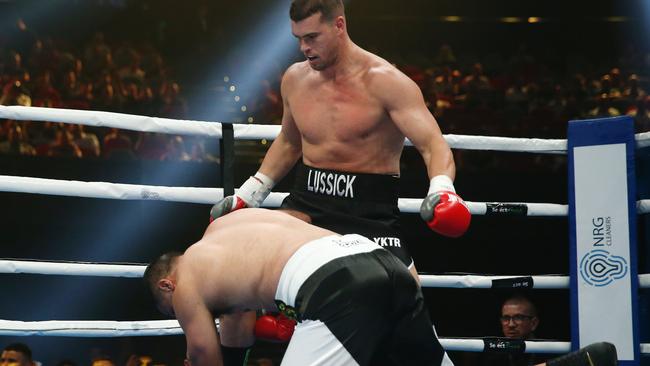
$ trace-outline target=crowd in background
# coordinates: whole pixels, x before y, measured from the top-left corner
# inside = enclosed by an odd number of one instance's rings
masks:
[[[88,43],[81,45],[70,45],[65,40],[38,36],[19,18],[17,24],[22,38],[12,39],[11,47],[0,48],[0,104],[104,111],[180,119],[188,118],[187,102],[181,94],[181,85],[170,75],[170,71],[162,55],[149,43],[131,44],[127,42],[109,43],[102,33],[96,33]],[[214,156],[203,151],[204,139],[185,139],[179,136],[133,132],[106,128],[85,128],[81,125],[24,121],[2,120],[0,128],[0,154],[10,154],[85,158],[138,158],[156,160],[191,160],[196,161],[215,160]]]
[[[28,344],[21,342],[15,342],[3,346],[0,355],[0,365],[5,366],[43,366],[43,363],[38,360],[38,350],[33,350]],[[158,360],[146,354],[130,354],[126,360],[117,361],[112,357],[104,353],[99,349],[92,349],[90,366],[114,366],[123,364],[125,366],[168,366],[167,361]],[[278,363],[275,363],[272,358],[262,357],[248,359],[246,366],[273,366]],[[56,366],[79,366],[76,362],[70,359],[63,359],[56,363]]]
[[[557,72],[538,60],[523,45],[504,55],[489,54],[479,60],[459,59],[450,45],[443,44],[434,55],[419,55],[418,60],[395,60],[396,66],[416,81],[422,90],[427,104],[445,134],[456,134],[551,138],[565,138],[567,122],[573,119],[628,115],[633,117],[638,131],[650,130],[650,97],[648,93],[650,69],[650,54],[630,46],[615,64],[597,69]],[[104,111],[180,119],[192,119],[193,114],[183,93],[183,85],[172,76],[172,68],[152,42],[141,41],[135,42],[109,40],[99,31],[82,44],[72,44],[64,39],[37,34],[21,19],[17,19],[15,36],[0,46],[0,104]],[[104,128],[89,128],[78,125],[24,121],[0,120],[0,154],[11,154],[84,158],[123,158],[156,160],[217,161],[216,153],[206,147],[206,139],[126,131]],[[279,123],[282,111],[278,77],[274,75],[262,82],[263,92],[249,108],[255,123]]]

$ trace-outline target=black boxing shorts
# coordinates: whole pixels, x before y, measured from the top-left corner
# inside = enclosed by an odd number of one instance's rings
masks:
[[[312,224],[342,234],[360,234],[369,238],[395,255],[409,268],[413,266],[413,260],[408,251],[407,246],[399,228],[398,189],[399,178],[391,175],[356,173],[318,169],[298,162],[294,184],[289,194],[282,203],[281,208],[299,211],[310,216]]]
[[[282,366],[324,366],[383,365],[454,366],[440,344],[427,312],[420,287],[406,267],[396,257],[365,237],[352,234],[342,236],[334,235],[325,237],[306,243],[293,254],[284,267],[275,294],[276,304],[282,313],[298,322],[282,362]]]

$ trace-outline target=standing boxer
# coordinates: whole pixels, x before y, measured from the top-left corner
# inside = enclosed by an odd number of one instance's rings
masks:
[[[385,60],[357,46],[348,36],[343,0],[293,0],[290,7],[291,28],[306,59],[289,67],[283,77],[281,88],[283,103],[282,128],[266,155],[258,172],[244,183],[234,196],[227,197],[212,208],[211,217],[215,219],[241,207],[259,207],[276,183],[299,162],[295,184],[281,208],[306,221],[342,234],[359,232],[389,250],[407,265],[417,280],[417,271],[397,225],[399,215],[398,200],[399,164],[406,136],[419,151],[425,163],[430,181],[428,193],[421,207],[421,216],[431,229],[445,236],[459,237],[467,230],[472,215],[454,188],[455,166],[450,148],[444,139],[436,121],[427,108],[421,91],[413,81]],[[239,346],[252,344],[253,337],[244,333],[223,339],[225,345]],[[246,323],[251,320],[236,319]]]

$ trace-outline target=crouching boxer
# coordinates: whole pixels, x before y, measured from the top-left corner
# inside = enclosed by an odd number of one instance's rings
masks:
[[[365,237],[354,234],[342,236],[312,225],[281,212],[262,209],[245,209],[234,212],[211,223],[202,238],[181,254],[168,253],[155,260],[147,267],[144,277],[153,294],[160,312],[177,318],[186,336],[188,363],[193,366],[222,365],[222,343],[213,318],[222,314],[236,314],[261,309],[273,309],[298,322],[281,365],[307,366],[312,365],[372,365],[383,364],[452,365],[437,339],[425,307],[420,288],[403,263],[389,252]],[[222,323],[219,332],[228,332],[227,327],[240,325],[233,323]]]

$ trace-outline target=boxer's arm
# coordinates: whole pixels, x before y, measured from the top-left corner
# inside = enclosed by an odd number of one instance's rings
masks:
[[[442,134],[437,122],[425,105],[424,98],[417,84],[398,70],[389,70],[381,73],[373,79],[373,88],[384,105],[394,123],[398,128],[413,144],[418,150],[423,158],[430,179],[439,175],[446,175],[453,180],[455,176],[455,165],[452,153]]]
[[[302,146],[301,137],[293,119],[287,96],[291,89],[291,67],[285,74],[282,81],[283,113],[281,131],[270,147],[257,173],[244,182],[235,195],[225,197],[214,205],[210,212],[210,222],[236,210],[247,207],[260,207],[275,185],[291,170],[302,153]]]
[[[292,168],[300,157],[302,153],[302,145],[301,136],[293,118],[290,106],[288,100],[288,95],[292,92],[294,73],[293,68],[289,68],[283,77],[281,85],[281,93],[283,101],[283,108],[282,125],[280,133],[271,145],[258,171],[267,176],[276,182],[280,181]]]
[[[192,366],[206,366],[223,365],[219,339],[213,316],[199,295],[194,292],[177,286],[173,299],[174,312],[182,328],[186,338],[187,350],[187,357]]]
[[[453,180],[455,176],[455,165],[451,150],[443,137],[437,122],[426,107],[423,96],[417,84],[405,75],[396,70],[387,70],[376,78],[376,90],[391,118],[403,134],[411,140],[422,156],[426,165],[430,181],[430,185],[427,196],[423,201],[420,210],[420,215],[430,228],[442,235],[452,237],[459,237],[467,231],[471,220],[471,214],[467,206],[461,198],[457,195],[453,186]]]
[[[256,311],[249,311],[247,312],[243,312],[220,315],[220,340],[222,345],[233,347],[251,347],[255,341],[254,330],[256,319]]]
[[[256,311],[249,311],[247,312],[238,312],[219,316],[219,333],[224,366],[242,366],[246,365],[248,355],[252,346],[255,341],[254,330],[256,318]]]

